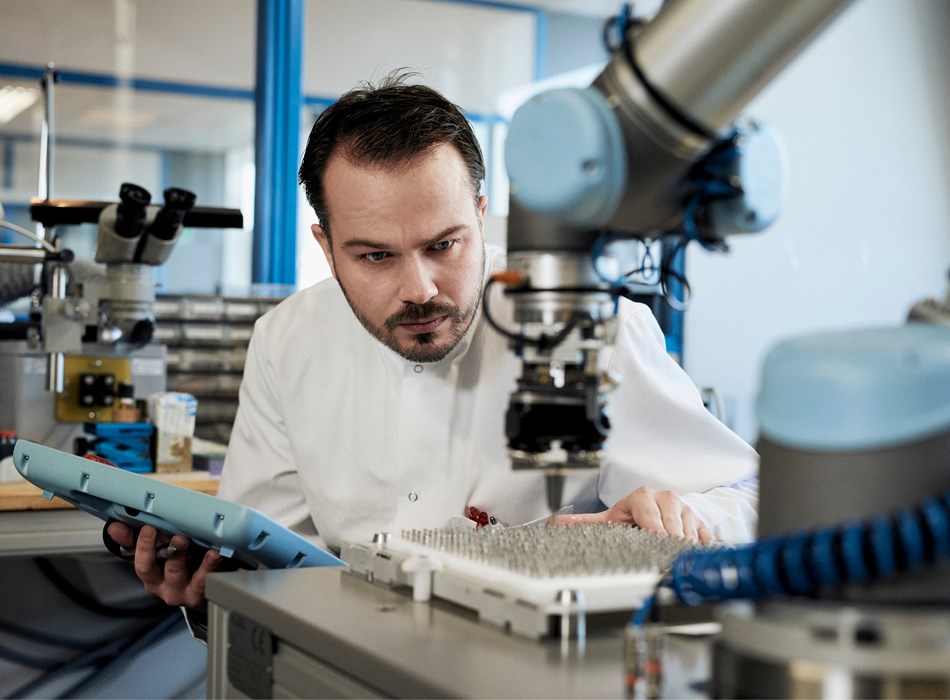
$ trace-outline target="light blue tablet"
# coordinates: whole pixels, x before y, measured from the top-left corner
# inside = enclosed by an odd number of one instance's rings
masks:
[[[252,508],[82,457],[20,439],[15,445],[13,457],[14,464],[23,477],[41,489],[46,499],[55,496],[107,522],[116,520],[135,528],[150,525],[167,535],[182,534],[203,548],[213,549],[247,567],[286,568],[345,565],[342,560]]]

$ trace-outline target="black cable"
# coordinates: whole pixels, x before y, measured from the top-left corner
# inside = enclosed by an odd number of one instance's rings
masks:
[[[629,280],[635,276],[639,276],[643,284],[653,285],[660,282],[663,270],[662,265],[658,268],[654,260],[652,251],[650,249],[650,243],[643,241],[644,249],[644,253],[638,266],[624,274],[622,279]]]
[[[490,291],[495,282],[494,278],[489,278],[483,290],[483,303],[484,313],[486,320],[493,329],[503,336],[518,343],[519,347],[519,355],[520,353],[520,348],[526,338],[523,334],[510,331],[502,326],[491,316],[490,307]]]
[[[111,661],[124,654],[126,649],[133,648],[137,641],[147,635],[154,629],[163,629],[180,616],[180,611],[164,606],[168,614],[167,619],[154,623],[150,621],[136,629],[106,642],[92,650],[78,654],[64,661],[54,664],[45,674],[33,679],[10,693],[8,697],[15,698],[25,697],[65,675],[90,666],[96,666],[83,681],[88,681],[98,674],[99,664],[105,657]]]
[[[627,34],[632,27],[637,26],[642,23],[639,19],[631,16],[631,9],[629,3],[625,3],[622,7],[622,12],[606,19],[602,28],[602,41],[605,49],[608,53],[613,54],[623,46]],[[617,37],[611,37],[610,33],[612,29],[617,29]]]
[[[44,658],[28,655],[18,651],[13,650],[0,645],[0,659],[31,668],[42,670],[47,670],[53,668],[57,662]]]
[[[673,269],[674,262],[679,255],[684,252],[689,242],[688,239],[679,239],[665,256],[661,264],[661,271],[660,280],[664,298],[668,305],[677,310],[685,310],[689,305],[691,297],[691,288],[686,276]],[[671,286],[671,282],[677,282],[682,288],[682,298],[677,298]]]
[[[490,278],[486,284],[483,293],[483,303],[485,317],[490,326],[503,336],[517,343],[519,355],[524,345],[530,345],[545,350],[556,347],[572,332],[582,318],[583,314],[573,313],[565,325],[557,334],[551,336],[542,333],[537,339],[527,336],[522,333],[511,331],[503,327],[491,316],[490,303],[490,289],[496,280]],[[565,293],[588,292],[601,292],[606,291],[601,289],[556,288],[552,289],[535,289],[523,290],[527,293],[544,292]],[[616,296],[616,292],[610,292],[612,296]]]
[[[642,86],[652,98],[665,112],[682,126],[703,138],[713,141],[717,140],[717,135],[712,131],[681,110],[656,87],[647,78],[635,58],[633,33],[628,31],[625,35],[625,40],[621,48],[629,65],[639,80]]]
[[[665,252],[658,271],[652,261],[652,252],[645,242],[645,251],[640,264],[620,277],[618,281],[612,281],[601,275],[601,279],[610,284],[617,285],[611,293],[615,296],[621,296],[635,301],[641,293],[629,286],[633,276],[649,274],[658,274],[658,282],[661,288],[662,296],[667,305],[678,311],[684,311],[688,306],[692,293],[687,277],[672,267],[676,259],[686,248],[691,239],[677,233],[680,237],[670,250]],[[616,235],[610,232],[605,232],[592,249],[592,256],[595,260],[594,265],[596,270],[596,259],[600,251],[606,247],[605,241]],[[677,298],[671,286],[674,282],[679,284],[683,291],[683,299]],[[671,232],[664,235],[675,235]]]
[[[88,650],[98,645],[99,641],[77,640],[71,639],[28,628],[9,621],[0,620],[0,631],[12,635],[27,639],[32,642],[76,650]]]
[[[629,3],[624,3],[623,13],[606,19],[602,29],[602,39],[605,49],[612,54],[622,51],[626,60],[643,87],[652,98],[665,112],[682,126],[706,139],[716,140],[716,134],[681,110],[655,86],[647,79],[635,57],[633,28],[637,27],[643,23],[639,18],[632,17]],[[620,38],[611,38],[610,30],[616,28]]]
[[[157,604],[133,608],[127,608],[105,605],[83,593],[57,571],[51,562],[46,557],[36,557],[35,562],[40,570],[54,586],[58,590],[71,601],[87,610],[104,616],[116,618],[137,618],[161,616],[169,610],[168,606],[162,602]]]
[[[119,642],[129,638],[132,634],[127,634],[122,637],[112,641],[105,645],[84,653],[78,654],[64,661],[59,662],[50,667],[48,672],[31,680],[10,693],[8,697],[13,698],[20,698],[28,696],[39,688],[52,682],[66,674],[93,665],[102,655],[110,653],[112,648]]]
[[[138,654],[166,635],[171,633],[178,622],[184,620],[180,612],[176,610],[166,618],[154,626],[133,635],[129,643],[110,658],[106,663],[99,665],[94,672],[61,693],[58,697],[63,698],[72,698],[82,695],[88,688],[104,682],[111,676],[115,674],[117,665],[129,662]]]

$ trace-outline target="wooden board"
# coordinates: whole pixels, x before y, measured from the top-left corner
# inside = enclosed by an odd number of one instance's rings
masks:
[[[15,511],[61,509],[73,508],[73,506],[56,497],[50,500],[43,497],[40,489],[22,478],[18,481],[0,484],[0,511]],[[155,474],[146,474],[146,476],[211,495],[216,495],[218,483],[218,478],[202,471]]]

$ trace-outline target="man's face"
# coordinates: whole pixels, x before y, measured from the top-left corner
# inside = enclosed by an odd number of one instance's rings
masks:
[[[323,186],[330,215],[332,244],[317,224],[312,231],[326,254],[330,267],[353,311],[367,331],[391,349],[413,362],[435,362],[445,357],[458,343],[472,323],[481,295],[484,265],[483,222],[487,199],[483,195],[475,206],[469,174],[457,149],[444,143],[400,166],[356,165],[337,152],[329,160]]]

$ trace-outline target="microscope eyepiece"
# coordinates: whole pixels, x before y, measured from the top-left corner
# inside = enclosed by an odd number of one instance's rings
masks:
[[[119,197],[120,201],[116,209],[115,233],[124,238],[135,238],[140,234],[145,222],[147,207],[152,199],[148,191],[132,183],[123,183],[120,187]]]
[[[173,239],[184,220],[186,213],[195,205],[196,195],[189,191],[179,188],[171,187],[164,190],[164,205],[156,215],[154,220],[148,230],[150,235],[162,240],[169,240]]]
[[[169,187],[164,190],[164,196],[165,206],[177,210],[186,211],[190,209],[194,206],[196,199],[196,195],[192,192],[181,188]]]

